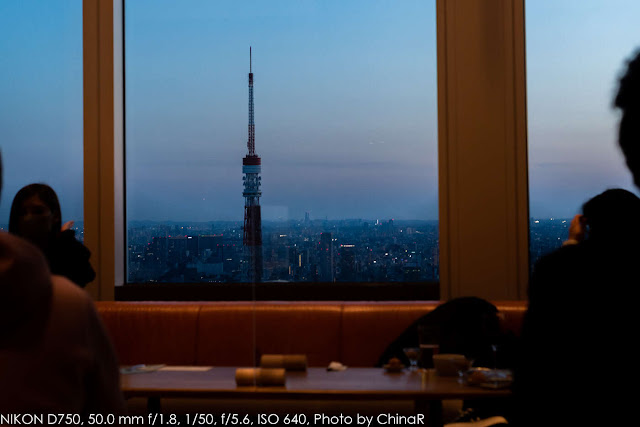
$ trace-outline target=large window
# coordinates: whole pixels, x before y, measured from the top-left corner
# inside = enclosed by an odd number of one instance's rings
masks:
[[[568,236],[568,227],[573,216],[580,213],[582,204],[592,197],[609,188],[623,188],[634,191],[632,180],[616,142],[618,117],[612,106],[620,72],[639,42],[636,16],[640,15],[640,3],[630,0],[584,1],[526,1],[526,30],[530,205],[531,265],[542,255],[560,246]]]
[[[0,140],[4,171],[4,182],[0,207],[0,228],[7,230],[12,199],[20,188],[31,183],[47,183],[57,192],[61,206],[63,222],[73,220],[80,240],[83,234],[83,125],[82,0],[71,0],[61,2],[39,1],[14,2],[8,1],[0,3]]]
[[[127,281],[133,283],[158,282],[193,282],[234,283],[250,281],[251,259],[257,252],[247,251],[247,236],[254,226],[245,226],[245,205],[257,202],[242,195],[253,190],[243,185],[243,158],[248,155],[249,101],[248,79],[251,45],[254,88],[255,154],[261,158],[260,210],[262,271],[258,280],[265,282],[422,282],[438,279],[438,204],[435,3],[426,1],[289,1],[278,2],[136,1],[125,2],[126,158]],[[256,208],[247,210],[254,221]]]

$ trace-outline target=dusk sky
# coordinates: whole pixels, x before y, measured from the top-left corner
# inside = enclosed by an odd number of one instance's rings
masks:
[[[22,1],[0,1],[0,146],[3,155],[4,181],[0,203],[0,224],[8,224],[10,206],[14,196],[20,188],[34,182],[45,182],[53,187],[61,200],[63,220],[81,220],[83,216],[82,178],[83,174],[83,142],[82,8],[82,0],[60,1]]]
[[[256,151],[262,158],[263,219],[302,218],[307,210],[313,218],[382,218],[437,219],[436,41],[434,1],[267,1],[193,1],[186,4],[173,1],[138,1],[126,3],[126,32],[128,216],[132,219],[243,219],[241,158],[246,154],[249,50],[252,45],[255,94]]]
[[[608,188],[620,187],[636,191],[616,142],[619,114],[612,107],[620,73],[624,70],[625,62],[640,45],[640,30],[637,23],[640,12],[640,2],[633,0],[534,0],[526,2],[526,27],[529,175],[530,215],[536,217],[570,217],[577,213],[585,201]]]
[[[314,219],[366,218],[437,219],[436,34],[434,1],[180,1],[139,0],[126,2],[127,219],[190,221],[243,219],[241,162],[246,152],[248,49],[252,45],[255,80],[256,151],[263,159],[262,202],[264,219],[302,218],[307,210]],[[623,64],[640,44],[637,18],[640,14],[640,1],[542,1],[527,1],[527,73],[531,217],[572,216],[587,198],[611,186],[633,188],[614,139],[618,116],[610,105]],[[64,220],[82,219],[82,1],[67,1],[0,2],[0,140],[5,166],[5,182],[0,208],[0,224],[6,224],[11,201],[19,188],[32,182],[48,182],[60,195]]]

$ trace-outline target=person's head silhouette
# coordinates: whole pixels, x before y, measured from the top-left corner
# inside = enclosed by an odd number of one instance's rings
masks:
[[[631,237],[637,237],[639,230],[632,226],[640,215],[640,198],[628,191],[623,189],[609,189],[586,202],[583,206],[583,213],[588,229],[588,238],[591,239],[612,241],[629,240],[636,242],[635,238],[631,239]]]
[[[619,143],[625,157],[628,166],[633,176],[636,186],[640,187],[640,50],[629,63],[625,73],[620,80],[620,84],[619,89],[614,101],[615,107],[620,108],[622,112],[622,116],[619,128]]]
[[[14,199],[10,211],[9,228],[9,232],[24,238],[35,244],[43,250],[46,250],[48,243],[60,232],[61,226],[61,211],[58,198],[54,190],[49,185],[37,183],[28,185],[19,190]]]

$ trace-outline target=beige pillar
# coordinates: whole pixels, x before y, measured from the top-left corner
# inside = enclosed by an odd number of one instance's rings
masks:
[[[525,299],[528,276],[528,209],[524,29],[524,0],[437,0],[439,145],[440,243],[441,299],[448,299],[459,296],[474,295],[493,300]]]
[[[84,127],[84,209],[85,243],[92,253],[91,261],[97,274],[96,280],[86,287],[93,298],[100,300],[112,300],[114,296],[114,284],[123,282],[124,267],[123,186],[122,79],[122,33],[121,28],[122,2],[117,0],[83,0]]]

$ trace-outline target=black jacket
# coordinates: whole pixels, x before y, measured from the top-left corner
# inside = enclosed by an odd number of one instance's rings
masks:
[[[638,287],[640,283],[640,252],[637,240],[626,235],[622,239],[601,241],[587,240],[579,244],[563,247],[539,260],[534,269],[529,288],[529,307],[523,323],[521,352],[515,372],[514,395],[516,404],[513,425],[616,425],[615,416],[620,421],[631,415],[630,397],[636,397],[629,389],[637,384],[638,377],[636,341],[637,333]]]
[[[52,274],[58,275],[66,277],[80,287],[84,287],[95,278],[95,273],[89,261],[91,253],[84,245],[75,238],[75,231],[71,230],[65,230],[57,235],[46,254],[45,253]]]

